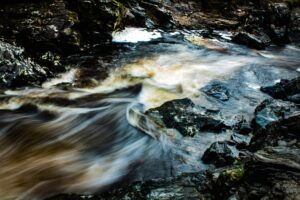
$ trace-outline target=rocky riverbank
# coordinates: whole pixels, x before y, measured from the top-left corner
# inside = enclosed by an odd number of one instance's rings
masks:
[[[121,185],[108,189],[108,191],[97,195],[59,195],[49,199],[53,200],[90,199],[96,200],[109,199],[147,199],[151,200],[158,199],[297,199],[300,193],[300,166],[299,149],[300,111],[299,105],[289,101],[285,101],[274,99],[270,98],[262,102],[255,110],[254,118],[250,124],[244,121],[241,121],[231,127],[223,127],[232,130],[231,139],[221,142],[215,142],[207,149],[202,158],[203,162],[214,165],[210,170],[194,173],[185,173],[179,176],[162,179],[157,179],[144,182],[138,182],[128,185]],[[175,128],[186,137],[192,137],[194,131],[200,131],[203,127],[214,128],[218,125],[223,124],[219,121],[215,121],[213,115],[205,115],[205,119],[199,114],[192,101],[187,99],[169,101],[157,109],[148,110],[147,114],[161,126],[168,128]],[[288,81],[289,80],[285,80],[274,86],[267,87],[269,92],[273,94],[279,91],[289,95],[292,90],[294,95],[300,95],[298,89],[300,85],[299,78]],[[263,92],[267,89],[261,88]],[[227,119],[223,119],[225,124]]]
[[[121,94],[122,100],[127,99],[126,93],[122,96],[123,87],[138,85],[130,95],[135,96],[140,92],[142,80],[154,76],[155,72],[150,70],[137,74],[143,68],[132,69],[129,65],[154,65],[151,60],[143,59],[126,62],[125,54],[138,57],[144,51],[155,56],[158,49],[152,46],[166,46],[166,50],[175,51],[167,45],[176,44],[178,48],[183,48],[179,44],[185,42],[193,49],[207,48],[200,54],[209,57],[212,50],[222,59],[223,54],[229,54],[227,47],[207,44],[205,38],[240,45],[236,55],[253,56],[267,54],[263,59],[277,57],[258,50],[287,46],[300,47],[300,14],[299,1],[280,1],[258,0],[242,1],[152,0],[53,0],[39,1],[5,0],[0,2],[0,78],[1,100],[5,103],[16,102],[24,105],[10,113],[10,109],[4,110],[4,114],[20,114],[24,108],[29,118],[31,112],[48,122],[57,115],[48,112],[38,112],[41,106],[59,109],[70,106],[72,117],[77,112],[81,120],[90,120],[89,115],[99,117],[97,114],[107,102],[97,100],[106,98],[103,91],[122,88],[109,96],[110,100]],[[166,94],[166,99],[173,99],[142,113],[143,119],[164,134],[169,134],[168,130],[173,130],[171,139],[192,140],[207,132],[215,136],[226,135],[223,140],[216,140],[206,148],[203,154],[194,161],[203,163],[207,168],[198,172],[185,172],[179,175],[171,173],[171,177],[141,181],[134,181],[129,177],[118,175],[124,179],[116,184],[111,184],[95,194],[63,194],[48,198],[48,200],[70,200],[89,199],[93,200],[116,199],[132,200],[139,199],[229,199],[298,199],[300,195],[300,144],[299,140],[300,120],[300,78],[279,81],[273,85],[266,85],[278,78],[286,77],[280,70],[270,74],[262,74],[267,70],[271,71],[272,65],[262,66],[265,71],[259,71],[249,67],[249,76],[247,69],[228,81],[220,80],[212,80],[200,88],[196,88],[198,93],[210,106],[200,104],[191,98],[175,99],[169,97],[183,90],[182,85],[169,89],[167,83],[159,88],[161,94]],[[116,43],[112,41],[113,35],[127,27],[142,27],[168,36],[140,44]],[[86,143],[94,143],[93,148],[83,148],[84,156],[92,156],[104,150],[95,144],[90,137]],[[65,72],[71,73],[70,81],[47,82]],[[246,76],[259,82],[264,86],[259,89],[254,85],[242,82]],[[109,76],[112,69],[122,66],[125,62],[127,69],[114,76]],[[54,87],[53,91],[43,95],[45,82]],[[26,87],[38,89],[31,94],[26,95]],[[196,31],[196,36],[185,35],[181,32]],[[107,131],[120,122],[113,122],[108,123]],[[279,58],[279,65],[283,68],[286,60]],[[118,80],[122,86],[113,88],[112,85]],[[150,88],[155,84],[153,80],[145,83]],[[291,73],[287,77],[297,77],[295,69]],[[101,115],[100,122],[107,123],[106,117]],[[102,128],[95,124],[94,129],[101,133]],[[252,49],[249,54],[240,51],[244,49]],[[118,120],[118,113],[113,113],[112,118]],[[35,103],[40,105],[28,107],[27,103]],[[220,30],[230,34],[222,37]],[[299,68],[296,61],[293,67]],[[151,46],[143,48],[144,43]],[[57,180],[55,172],[52,179]],[[105,79],[104,86],[99,84]],[[81,122],[75,120],[73,125]],[[127,111],[121,110],[124,116]],[[163,92],[171,89],[168,94]],[[80,111],[75,111],[77,105]],[[118,137],[113,135],[113,141]],[[132,162],[138,166],[137,161]]]

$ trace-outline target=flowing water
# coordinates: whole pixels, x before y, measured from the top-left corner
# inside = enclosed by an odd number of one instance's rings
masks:
[[[145,180],[151,178],[172,176],[185,171],[199,171],[208,167],[201,162],[201,155],[212,142],[230,137],[228,132],[217,134],[207,132],[198,134],[193,138],[184,138],[175,130],[159,129],[142,113],[147,109],[159,106],[169,100],[188,97],[198,104],[213,109],[221,109],[224,118],[232,118],[241,114],[251,119],[255,106],[267,96],[259,91],[260,86],[273,84],[281,78],[292,78],[298,76],[300,60],[300,49],[294,46],[274,47],[264,51],[256,51],[228,42],[231,33],[219,32],[219,40],[201,38],[198,31],[164,33],[159,31],[147,32],[142,29],[128,28],[124,32],[115,34],[114,39],[116,50],[105,54],[106,49],[92,55],[92,59],[102,62],[100,68],[106,65],[110,67],[108,77],[103,79],[97,66],[90,66],[89,73],[84,73],[82,67],[74,68],[56,78],[44,83],[42,87],[2,91],[0,98],[0,199],[40,199],[59,193],[90,193],[97,192],[129,175],[131,180]],[[199,90],[212,80],[221,80],[227,83],[235,93],[234,98],[227,103],[222,103],[206,96]],[[81,82],[83,77],[94,84],[85,86]]]

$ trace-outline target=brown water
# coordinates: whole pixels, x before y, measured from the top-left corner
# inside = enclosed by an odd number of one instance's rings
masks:
[[[156,177],[164,177],[178,174],[184,171],[194,171],[203,170],[207,167],[199,160],[205,149],[214,141],[227,139],[230,133],[226,132],[221,134],[201,133],[192,138],[184,138],[175,130],[159,129],[142,114],[146,109],[158,106],[169,100],[186,97],[190,97],[197,103],[210,108],[221,108],[224,116],[230,118],[242,113],[250,118],[256,105],[267,96],[259,91],[260,86],[272,84],[282,78],[291,78],[298,75],[299,55],[300,50],[293,46],[274,48],[264,51],[256,51],[221,40],[210,40],[201,38],[194,32],[169,34],[155,33],[156,42],[128,44],[129,50],[119,52],[112,61],[116,67],[112,68],[107,79],[102,80],[99,78],[93,87],[61,87],[62,83],[77,83],[81,68],[72,69],[66,73],[43,84],[42,88],[27,88],[3,91],[0,97],[0,199],[40,199],[59,193],[94,193],[132,173],[132,180],[143,180]],[[237,93],[235,98],[227,104],[214,101],[204,96],[199,89],[214,79],[227,81]],[[119,43],[126,36],[118,35]]]

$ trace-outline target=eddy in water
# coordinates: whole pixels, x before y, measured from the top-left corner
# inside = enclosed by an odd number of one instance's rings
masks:
[[[45,83],[42,88],[28,88],[17,90],[7,90],[1,95],[0,126],[0,195],[3,200],[17,199],[21,200],[40,199],[61,193],[95,193],[132,173],[136,175],[130,180],[145,180],[156,177],[166,177],[186,171],[205,170],[205,165],[198,160],[207,147],[214,141],[227,137],[226,133],[217,135],[208,133],[198,135],[192,140],[180,137],[175,130],[161,129],[143,114],[147,109],[157,107],[170,100],[189,97],[202,105],[210,106],[210,102],[205,101],[200,89],[213,80],[235,79],[234,86],[244,83],[251,92],[255,93],[262,84],[275,82],[283,73],[287,77],[293,77],[300,62],[299,58],[294,56],[300,49],[287,47],[281,50],[255,51],[220,40],[204,39],[192,33],[165,34],[158,31],[146,33],[147,38],[140,38],[143,43],[139,43],[140,34],[146,30],[134,29],[127,29],[122,33],[118,33],[113,41],[130,45],[131,49],[117,57],[121,66],[111,70],[107,78],[103,80],[96,80],[100,83],[92,87],[61,87],[62,83],[72,84],[78,82],[77,76],[81,69],[74,69]],[[237,112],[245,112],[238,104],[224,105],[230,111],[234,107]],[[272,71],[273,77],[262,76],[267,70]],[[134,32],[134,39],[126,37],[132,35],[130,31]],[[253,109],[250,104],[246,109]],[[154,39],[156,43],[148,42]],[[272,69],[265,67],[272,65]]]

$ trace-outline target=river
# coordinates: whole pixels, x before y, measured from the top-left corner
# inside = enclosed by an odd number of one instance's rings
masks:
[[[292,78],[299,75],[300,49],[291,45],[283,47],[271,47],[262,51],[252,50],[246,47],[234,44],[229,41],[231,33],[217,32],[219,39],[205,39],[200,36],[201,31],[182,31],[165,33],[158,30],[150,32],[143,29],[127,28],[123,32],[115,33],[113,43],[114,54],[110,54],[110,49],[105,53],[107,46],[95,46],[102,52],[93,54],[93,60],[101,60],[102,64],[110,66],[108,76],[103,79],[97,67],[90,66],[89,72],[85,73],[80,67],[71,69],[58,77],[47,81],[41,87],[21,88],[23,89],[2,91],[0,97],[0,199],[42,199],[53,194],[64,193],[92,193],[100,191],[104,188],[123,179],[130,181],[172,176],[185,172],[204,170],[208,167],[201,162],[201,155],[212,142],[226,139],[230,133],[225,132],[220,134],[205,132],[198,134],[193,138],[184,138],[175,130],[158,129],[144,113],[147,109],[157,107],[170,100],[189,97],[197,104],[212,109],[221,109],[222,115],[227,118],[242,114],[250,120],[256,106],[267,96],[259,91],[260,86],[272,85],[283,78]],[[234,98],[226,103],[216,101],[206,97],[200,89],[213,80],[224,81],[234,92]],[[92,84],[82,85],[82,76]]]

